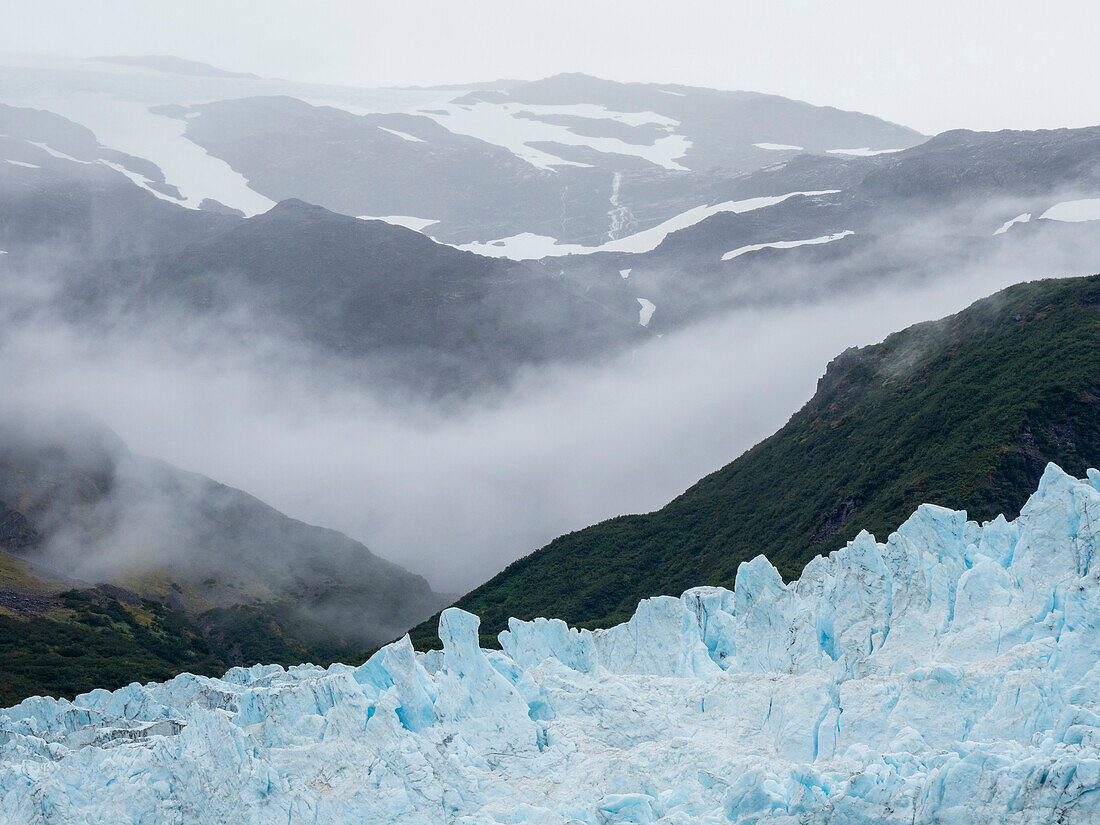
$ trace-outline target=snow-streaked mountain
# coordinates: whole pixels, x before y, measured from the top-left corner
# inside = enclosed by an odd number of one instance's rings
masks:
[[[924,505],[883,544],[864,532],[847,547],[809,565],[799,580],[786,585],[763,556],[741,566],[734,591],[703,587],[642,602],[631,621],[605,631],[576,631],[555,620],[515,621],[500,636],[501,652],[479,648],[477,617],[451,608],[440,619],[443,652],[414,653],[407,639],[385,647],[360,667],[237,668],[220,680],[183,675],[169,682],[86,694],[70,702],[35,697],[0,713],[0,815],[8,823],[110,821],[483,823],[906,823],[988,825],[1095,822],[1100,813],[1100,474],[1078,482],[1051,465],[1017,521],[968,522],[965,513]]]
[[[664,84],[617,83],[581,75],[561,75],[533,82],[503,81],[433,89],[357,89],[294,83],[231,73],[176,58],[115,58],[82,61],[0,60],[0,100],[13,105],[52,111],[89,128],[103,145],[154,163],[189,208],[216,202],[251,216],[288,197],[302,199],[350,215],[402,215],[434,222],[430,234],[451,243],[485,242],[527,233],[590,246],[621,237],[713,201],[720,181],[773,164],[793,151],[773,147],[793,144],[815,153],[852,145],[895,149],[921,142],[918,132],[869,116],[751,92],[730,92]]]
[[[947,133],[904,151],[866,156],[803,154],[746,174],[699,174],[709,188],[675,205],[655,189],[650,194],[672,214],[646,227],[616,211],[616,229],[580,243],[561,243],[557,236],[527,232],[486,241],[444,245],[424,235],[446,234],[445,221],[407,202],[378,203],[374,209],[341,214],[293,199],[274,205],[239,175],[218,178],[227,187],[243,187],[260,199],[241,211],[182,187],[150,161],[109,148],[93,131],[51,112],[0,105],[0,238],[6,283],[52,284],[59,312],[87,328],[111,322],[177,326],[214,325],[202,340],[216,345],[250,335],[270,337],[293,357],[338,356],[340,369],[361,381],[366,358],[396,382],[431,392],[505,382],[522,366],[556,360],[595,359],[714,314],[769,303],[811,301],[850,287],[936,279],[985,266],[1012,266],[1022,279],[1059,272],[1084,274],[1100,268],[1100,250],[1089,211],[1099,192],[1100,133],[1093,129],[1022,133]],[[312,140],[317,112],[360,131],[362,117],[283,96],[205,103],[202,109],[242,118],[242,127],[281,129]],[[476,222],[480,197],[495,208],[504,202],[487,166],[462,153],[446,161],[472,175],[461,209]],[[373,129],[386,146],[419,147],[429,136],[395,115],[371,115],[389,124]],[[537,202],[539,187],[560,173],[530,168],[521,175],[509,220]],[[355,169],[388,171],[384,156],[364,152],[331,174],[354,192]],[[248,157],[287,146],[270,135],[233,144]],[[449,175],[436,168],[425,180],[425,196],[447,202]],[[200,126],[206,115],[177,108],[147,117]],[[505,148],[479,144],[511,170],[530,165]],[[179,83],[250,83],[254,80],[166,75]],[[611,197],[624,207],[625,172],[611,176]],[[224,172],[233,168],[183,137],[182,141]],[[455,135],[432,121],[441,138],[473,146],[476,138]],[[553,192],[557,220],[572,213]],[[640,300],[660,309],[640,318]],[[683,176],[697,173],[662,170],[653,174]],[[395,177],[393,192],[407,191]]]

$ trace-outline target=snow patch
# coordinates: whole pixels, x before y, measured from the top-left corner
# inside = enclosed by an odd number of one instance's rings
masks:
[[[649,229],[597,246],[585,246],[577,244],[563,244],[551,237],[526,233],[486,242],[477,242],[460,245],[456,248],[491,257],[505,257],[515,260],[526,260],[575,254],[592,254],[602,252],[614,252],[640,254],[654,250],[671,234],[696,224],[714,215],[725,212],[742,213],[775,205],[795,196],[811,196],[835,194],[841,190],[819,190],[787,193],[783,195],[759,197],[737,201],[729,201],[713,205],[696,207],[679,214]]]
[[[44,143],[33,141],[26,141],[31,145],[38,147],[54,158],[62,159],[68,161],[85,165],[91,165],[95,162],[89,161],[79,160],[65,153],[55,149]]]
[[[643,298],[636,298],[640,306],[639,313],[639,324],[644,327],[648,326],[656,308],[655,304],[648,300]]]
[[[873,156],[904,151],[904,148],[890,149],[880,149],[874,150],[867,147],[852,149],[835,149],[827,150],[827,153],[839,155],[865,157]]]
[[[1049,208],[1041,215],[1039,219],[1063,222],[1082,222],[1100,220],[1100,199],[1080,199],[1059,203]]]
[[[632,272],[632,268],[620,269],[619,273],[622,279],[628,279],[631,272]]]
[[[390,224],[404,227],[416,231],[421,232],[427,227],[440,222],[436,219],[428,219],[411,216],[396,215],[386,216],[366,216],[362,215],[356,217],[360,220],[373,220],[382,221]]]
[[[773,151],[804,151],[804,147],[800,146],[784,144],[761,142],[763,143],[754,143],[753,146],[761,149]]]
[[[628,143],[618,139],[580,135],[563,126],[518,116],[525,112],[538,115],[566,115],[591,119],[607,119],[634,126],[655,124],[672,130],[679,121],[651,112],[627,113],[615,112],[594,104],[581,104],[557,106],[543,105],[498,104],[479,102],[473,105],[446,104],[439,110],[423,110],[419,113],[432,119],[453,133],[477,138],[488,143],[506,148],[518,157],[539,169],[550,170],[562,165],[586,167],[591,165],[564,159],[544,150],[531,147],[532,143],[544,142],[589,148],[602,153],[636,156],[665,169],[687,171],[676,161],[684,156],[692,144],[686,137],[671,132],[648,146]]]
[[[1020,223],[1025,223],[1031,221],[1032,213],[1023,213],[1007,221],[998,229],[994,232],[994,236],[1000,235],[1005,233],[1014,225]]]
[[[6,163],[17,166],[28,168],[38,169],[41,168],[39,165],[31,163],[15,160],[10,159],[6,159]]]
[[[473,252],[487,257],[506,258],[513,260],[534,260],[549,257],[557,257],[574,254],[587,254],[598,249],[598,247],[587,247],[575,244],[563,244],[551,237],[527,232],[487,242],[473,242],[455,246],[460,250]]]
[[[854,234],[851,229],[825,236],[802,240],[759,243],[740,247],[724,254],[720,260],[727,261],[748,253],[769,248],[780,249],[788,249],[808,245],[815,245],[829,243]]]
[[[618,240],[606,243],[591,251],[604,251],[625,252],[637,254],[651,251],[656,248],[671,234],[696,224],[714,215],[726,212],[738,214],[775,205],[795,196],[812,196],[836,193],[840,190],[822,190],[789,193],[777,196],[760,197],[737,201],[728,201],[714,205],[697,207],[679,214],[652,228]]]
[[[182,119],[153,114],[147,104],[111,98],[105,95],[82,94],[50,100],[49,109],[90,129],[101,144],[124,153],[149,160],[161,169],[168,184],[176,186],[183,196],[182,205],[197,210],[203,200],[209,198],[251,216],[268,211],[276,202],[250,189],[247,180],[224,161],[212,156],[184,136],[188,124]],[[6,100],[10,105],[20,105],[18,101]]]
[[[144,189],[160,199],[179,205],[180,201],[161,192],[151,187],[150,182],[147,178],[126,168],[120,164],[100,159],[98,163],[114,170],[125,176],[142,189]]]
[[[409,142],[417,142],[415,143],[426,142],[421,138],[417,137],[408,133],[380,126],[378,128],[402,139]]]

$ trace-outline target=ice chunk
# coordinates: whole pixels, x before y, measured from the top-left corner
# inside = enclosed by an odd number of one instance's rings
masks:
[[[480,649],[478,617],[453,608],[440,615],[441,653],[415,654],[407,637],[381,649],[361,666],[236,667],[219,680],[186,674],[164,683],[94,691],[70,700],[35,697],[0,712],[0,823],[33,823],[270,822],[755,823],[1094,823],[1100,818],[1100,472],[1078,481],[1051,465],[1016,521],[970,522],[962,512],[923,505],[884,543],[863,532],[844,548],[808,564],[799,580],[787,584],[763,555],[740,566],[733,591],[707,586],[642,601],[630,621],[605,630],[577,630],[556,619],[511,620],[496,652]]]

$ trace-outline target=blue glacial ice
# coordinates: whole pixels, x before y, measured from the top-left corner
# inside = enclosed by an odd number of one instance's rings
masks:
[[[762,825],[1098,823],[1100,815],[1100,473],[1080,482],[1051,465],[1018,520],[975,524],[960,513],[925,504],[883,544],[864,532],[843,549],[809,563],[800,579],[787,586],[763,556],[740,566],[734,592],[710,586],[643,601],[630,621],[606,631],[577,631],[556,620],[511,621],[497,652],[478,648],[478,618],[451,608],[440,619],[443,652],[415,654],[407,638],[383,648],[362,666],[234,668],[220,679],[183,675],[165,683],[95,691],[68,701],[37,697],[0,712],[0,823],[153,823],[557,823],[736,823]]]

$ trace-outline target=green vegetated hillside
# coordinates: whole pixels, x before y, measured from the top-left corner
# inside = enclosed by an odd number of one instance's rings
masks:
[[[1018,284],[943,320],[915,325],[873,346],[846,350],[829,365],[812,399],[781,429],[656,512],[615,518],[564,536],[518,561],[456,603],[482,617],[483,643],[490,644],[509,618],[558,617],[582,627],[605,627],[629,618],[640,599],[705,584],[732,587],[739,564],[764,553],[787,579],[796,577],[812,557],[838,549],[864,528],[884,539],[924,501],[966,510],[972,519],[987,520],[1002,512],[1013,518],[1035,487],[1046,463],[1052,461],[1077,475],[1100,462],[1100,276]],[[420,648],[437,645],[435,617],[412,631]]]
[[[220,675],[233,666],[260,662],[293,665],[307,660],[321,664],[365,658],[364,647],[296,613],[290,605],[254,604],[210,609],[198,615],[111,585],[65,589],[66,583],[43,576],[22,559],[0,551],[0,707],[7,707],[31,695],[72,696],[101,687],[112,689],[132,682],[163,681],[185,671],[205,675]]]
[[[133,681],[163,680],[183,671],[217,675],[238,664],[351,661],[398,636],[454,598],[433,592],[423,578],[383,559],[344,534],[296,521],[245,493],[158,461],[131,454],[114,434],[94,422],[70,416],[32,415],[0,410],[0,708],[33,694],[71,696],[97,687],[116,688]]]

